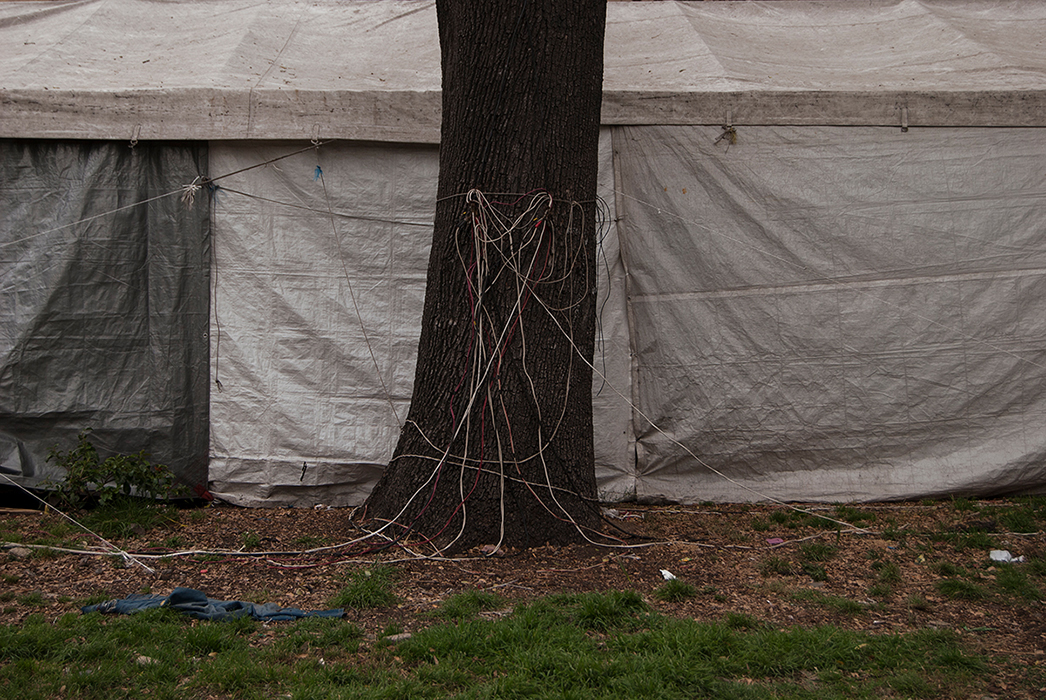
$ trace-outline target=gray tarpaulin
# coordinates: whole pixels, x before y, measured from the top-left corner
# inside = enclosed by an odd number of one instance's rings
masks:
[[[208,217],[206,192],[199,193],[192,205],[182,200],[179,187],[206,173],[205,145],[140,144],[132,150],[127,143],[0,141],[0,461],[6,472],[26,477],[22,482],[32,484],[57,473],[46,462],[48,451],[57,445],[66,450],[75,445],[77,431],[90,426],[101,455],[147,451],[154,462],[167,464],[189,485],[205,482],[207,449]]]
[[[1031,490],[1046,486],[1045,265],[1046,4],[1016,0],[865,0],[861,2],[614,2],[607,7],[600,193],[612,207],[600,285],[602,339],[595,385],[599,490],[605,496],[674,500],[781,498],[843,500]],[[168,430],[177,460],[207,453],[205,353],[211,377],[210,455],[215,488],[234,502],[255,505],[360,503],[391,451],[410,391],[435,187],[440,101],[438,36],[433,2],[65,0],[0,3],[0,138],[123,140],[123,144],[76,147],[108,153],[99,168],[3,158],[4,184],[33,181],[37,191],[2,194],[0,292],[3,426],[31,420],[35,443],[0,437],[3,465],[39,462],[49,419],[70,439],[82,416],[103,416],[115,437]],[[51,229],[132,202],[145,181],[154,193],[192,182],[206,142],[213,175],[248,168],[329,138],[342,140],[220,180],[212,212],[216,244],[210,338],[202,318],[206,308],[206,212],[176,222],[180,241],[155,239],[121,210],[111,228]],[[200,142],[185,168],[163,165],[161,182],[130,158],[148,139],[181,154],[178,138]],[[188,217],[171,199],[155,204],[158,217]],[[170,302],[173,315],[137,315],[147,299],[150,309]],[[93,264],[103,251],[118,250],[130,261]],[[102,312],[65,321],[77,303]],[[193,396],[181,414],[174,396]]]
[[[210,169],[220,185],[214,206],[215,252],[211,364],[222,389],[211,392],[211,490],[220,497],[241,505],[341,505],[361,502],[391,457],[411,396],[435,200],[439,153],[435,147],[333,143],[225,178],[220,176],[297,151],[304,145],[212,144]],[[614,226],[610,137],[607,131],[601,147],[601,191],[608,204],[599,268],[601,334],[596,363],[597,376],[594,382],[599,488],[607,499],[628,496],[634,487],[630,412],[614,387],[628,395],[629,360],[621,266]]]
[[[650,422],[637,418],[639,497],[674,500],[779,498],[847,501],[967,493],[1007,493],[1046,484],[1046,133],[1036,129],[943,129],[910,131],[882,128],[743,128],[732,146],[712,127],[642,127],[615,131],[623,196],[621,238],[630,273],[638,407]],[[738,482],[749,492],[699,464],[699,460]]]

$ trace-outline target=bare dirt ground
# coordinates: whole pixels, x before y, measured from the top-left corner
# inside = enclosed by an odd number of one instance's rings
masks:
[[[196,587],[215,599],[266,602],[305,609],[325,609],[353,570],[383,562],[395,567],[397,606],[374,610],[347,610],[347,618],[374,636],[393,624],[408,631],[434,622],[425,614],[453,594],[475,589],[495,591],[511,602],[561,592],[636,590],[664,615],[713,621],[740,612],[779,627],[833,625],[882,633],[898,633],[928,627],[953,629],[984,654],[1009,657],[1013,673],[993,678],[996,697],[1029,697],[1025,691],[1008,695],[1014,683],[1027,688],[1030,678],[1046,678],[1046,615],[1037,560],[1046,557],[1046,533],[1008,533],[992,515],[1014,506],[1006,501],[980,501],[973,508],[952,502],[864,505],[843,509],[809,505],[810,511],[860,525],[859,529],[800,515],[778,505],[714,505],[682,507],[613,506],[607,521],[637,536],[616,548],[582,545],[502,552],[444,560],[423,558],[424,552],[398,548],[364,554],[358,545],[303,552],[324,545],[337,545],[359,536],[353,509],[252,510],[223,506],[180,510],[165,525],[117,543],[129,552],[155,555],[179,550],[240,551],[239,555],[192,555],[143,560],[154,572],[109,555],[0,553],[0,624],[18,624],[33,612],[56,618],[98,595],[116,598],[139,592],[168,593],[176,586]],[[0,511],[2,530],[28,544],[54,531],[55,513]],[[1029,586],[1020,594],[996,585],[998,568],[990,561],[988,544],[1026,558]],[[680,603],[664,603],[652,595],[664,583],[662,568],[695,587],[697,595]],[[938,586],[945,579],[963,580],[975,587],[962,597],[950,596]],[[84,537],[83,548],[99,544]]]

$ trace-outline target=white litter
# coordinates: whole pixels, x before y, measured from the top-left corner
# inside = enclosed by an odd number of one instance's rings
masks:
[[[1005,563],[1022,563],[1026,561],[1025,556],[1013,557],[1009,551],[1005,550],[990,550],[990,559],[993,561]]]
[[[669,571],[665,569],[661,569],[660,572],[663,577],[665,581],[677,579],[677,577]]]

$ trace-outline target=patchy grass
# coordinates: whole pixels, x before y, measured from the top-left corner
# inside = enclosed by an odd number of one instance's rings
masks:
[[[1026,600],[1039,600],[1042,596],[1040,589],[1032,582],[1030,574],[1016,565],[1003,564],[996,567],[996,583],[1002,591]]]
[[[838,552],[837,547],[821,542],[810,542],[799,546],[799,556],[801,561],[808,562],[825,562],[835,557]]]
[[[279,625],[263,625],[244,618],[229,622],[195,622],[162,608],[124,617],[67,614],[51,622],[36,614],[19,626],[0,628],[0,688],[16,688],[26,700],[71,696],[88,700],[118,697],[370,698],[507,697],[562,698],[801,698],[965,697],[976,689],[987,662],[952,632],[925,630],[902,635],[868,634],[832,626],[781,630],[737,612],[714,624],[674,619],[651,613],[638,594],[626,590],[602,593],[553,595],[517,606],[514,612],[499,620],[463,619],[422,629],[406,641],[365,646],[359,629],[344,620],[310,619]]]
[[[966,580],[949,578],[938,581],[935,584],[938,591],[943,595],[949,598],[967,600],[981,600],[988,597],[988,593],[982,586]]]
[[[697,596],[697,588],[677,578],[666,581],[664,584],[654,591],[654,596],[660,600],[667,602],[679,602]]]
[[[800,602],[816,604],[840,614],[850,616],[866,614],[869,606],[842,596],[826,594],[813,590],[801,589],[790,592],[790,599]]]
[[[864,511],[849,505],[837,505],[834,509],[835,518],[856,527],[861,527],[873,522],[877,519],[877,514],[869,511]]]
[[[177,509],[173,506],[137,498],[116,497],[107,506],[101,506],[82,512],[79,519],[86,527],[108,539],[119,540],[142,536],[157,528],[165,527],[177,522]]]
[[[388,607],[396,604],[398,600],[392,589],[395,570],[390,567],[378,566],[356,569],[348,575],[348,584],[330,599],[330,606],[337,608],[362,609]]]
[[[759,565],[759,572],[764,577],[768,577],[772,575],[785,576],[791,576],[794,572],[794,568],[791,562],[780,557],[772,556],[762,560]]]
[[[461,620],[474,618],[481,611],[497,610],[505,604],[500,596],[487,591],[471,590],[452,596],[444,601],[434,615],[439,618],[450,620]]]

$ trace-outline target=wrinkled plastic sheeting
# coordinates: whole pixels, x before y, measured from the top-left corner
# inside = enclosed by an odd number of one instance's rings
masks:
[[[182,199],[182,188],[206,173],[206,145],[140,144],[131,150],[126,142],[0,141],[0,350],[0,466],[26,486],[61,475],[46,459],[51,448],[71,449],[79,431],[89,427],[99,454],[149,452],[152,462],[167,464],[187,485],[205,484],[207,452],[207,361],[209,245],[207,194],[201,190],[192,201]]]
[[[960,493],[987,495],[1042,489],[1046,481],[1046,233],[1046,132],[1040,129],[934,129],[749,127],[737,130],[736,144],[721,138],[721,128],[637,126],[614,134],[622,184],[621,239],[632,282],[638,408],[650,421],[636,414],[639,499],[672,501],[781,499],[839,501],[914,498]]]
[[[333,142],[226,178],[221,176],[298,151],[302,145],[211,144],[211,167],[220,186],[215,205],[214,323],[212,329],[212,371],[222,388],[211,392],[211,490],[216,496],[244,506],[353,505],[364,501],[392,454],[411,398],[439,171],[437,147]],[[597,473],[601,494],[628,495],[634,486],[627,405],[597,377],[593,383],[597,412]],[[611,212],[607,213],[598,291],[607,295],[602,314],[602,352],[597,367],[628,396],[629,359],[622,284],[608,285],[608,277],[621,275]],[[613,203],[610,135],[603,139],[601,188]]]

